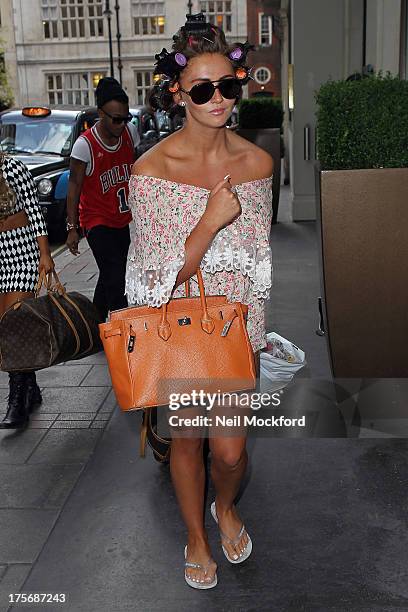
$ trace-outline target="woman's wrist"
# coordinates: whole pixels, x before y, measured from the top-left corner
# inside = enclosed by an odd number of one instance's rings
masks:
[[[38,244],[40,253],[40,257],[48,256],[52,256],[51,255],[48,239],[47,236],[38,236],[37,239]]]
[[[198,227],[207,233],[208,233],[209,237],[211,240],[215,237],[219,230],[219,228],[209,216],[208,216],[205,211],[198,224]]]

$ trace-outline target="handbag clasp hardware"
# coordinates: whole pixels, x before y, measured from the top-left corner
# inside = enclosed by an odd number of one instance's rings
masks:
[[[129,338],[127,350],[130,354],[132,351],[133,353],[136,336],[134,335],[132,327],[130,329],[130,336]]]
[[[230,320],[227,321],[224,326],[221,333],[221,337],[226,337],[232,324],[234,319],[237,317],[237,313],[234,309],[234,313]]]
[[[191,325],[191,319],[188,317],[184,317],[180,319],[178,319],[178,323],[180,326]]]
[[[221,336],[224,337],[227,335],[229,330],[232,323],[232,321],[227,321],[224,326],[221,333]]]

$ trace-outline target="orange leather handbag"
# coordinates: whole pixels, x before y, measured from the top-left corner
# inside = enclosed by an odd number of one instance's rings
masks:
[[[256,388],[256,374],[254,356],[246,327],[247,306],[238,302],[229,303],[225,296],[206,296],[201,271],[197,270],[200,297],[190,297],[188,281],[186,285],[186,297],[174,298],[159,308],[145,306],[131,307],[111,312],[110,321],[99,325],[101,338],[107,358],[113,386],[119,406],[124,411],[169,404],[169,394],[198,392],[211,393],[237,392]]]

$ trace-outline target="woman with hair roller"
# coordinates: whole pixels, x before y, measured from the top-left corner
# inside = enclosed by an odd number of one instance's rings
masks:
[[[161,77],[153,89],[150,100],[153,107],[168,110],[177,105],[183,106],[187,117],[183,127],[151,149],[135,162],[130,180],[129,200],[135,224],[135,233],[127,267],[126,287],[129,303],[159,307],[173,296],[185,296],[183,282],[194,276],[199,265],[202,272],[206,291],[210,295],[226,295],[229,302],[239,301],[249,305],[247,329],[256,358],[266,345],[264,315],[264,307],[271,285],[271,256],[269,242],[272,208],[271,188],[273,161],[269,154],[226,128],[226,124],[249,76],[246,57],[251,47],[248,43],[227,43],[222,30],[206,22],[203,15],[187,15],[187,22],[173,38],[172,52],[163,49],[156,57],[155,73]],[[202,437],[173,437],[170,464],[172,479],[188,534],[185,558],[184,578],[189,586],[199,589],[209,589],[217,585],[217,567],[212,556],[203,520],[205,476]],[[236,437],[213,437],[209,440],[211,456],[211,476],[217,494],[210,511],[219,528],[222,548],[227,560],[234,564],[245,562],[252,550],[252,542],[234,504],[247,464],[246,436]],[[192,283],[192,295],[198,295],[198,287]]]

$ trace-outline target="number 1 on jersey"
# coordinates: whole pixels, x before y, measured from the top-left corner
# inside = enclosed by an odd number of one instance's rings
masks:
[[[119,209],[120,213],[125,213],[130,211],[127,201],[126,193],[126,189],[123,187],[117,191],[117,196],[119,200]]]

